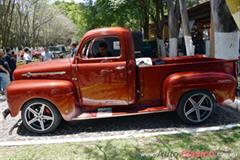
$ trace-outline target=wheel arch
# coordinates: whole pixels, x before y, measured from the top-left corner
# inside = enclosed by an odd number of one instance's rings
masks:
[[[70,81],[60,80],[17,80],[19,81],[14,81],[8,86],[7,91],[7,100],[11,116],[15,117],[19,112],[21,108],[22,110],[23,105],[30,101],[34,99],[41,99],[46,100],[55,106],[58,111],[59,111],[61,115],[64,120],[69,121],[75,116],[80,113],[80,110],[78,98],[75,87],[74,86]]]
[[[181,72],[179,73],[175,73],[171,75],[170,75],[164,80],[163,91],[162,96],[163,94],[163,104],[168,107],[169,107],[169,110],[175,111],[180,100],[183,95],[191,91],[196,90],[203,90],[207,91],[212,94],[214,98],[218,104],[222,104],[227,100],[229,100],[234,101],[235,97],[236,80],[235,79],[232,75],[224,73],[218,72]]]

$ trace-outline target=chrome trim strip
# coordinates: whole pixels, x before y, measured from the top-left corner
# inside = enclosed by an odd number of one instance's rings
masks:
[[[39,76],[52,75],[62,75],[67,73],[65,71],[61,71],[59,72],[37,72],[33,73],[29,72],[24,74],[22,74],[22,76],[27,77]]]

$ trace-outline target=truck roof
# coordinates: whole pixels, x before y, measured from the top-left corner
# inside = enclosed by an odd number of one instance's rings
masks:
[[[93,35],[97,35],[101,36],[113,34],[123,34],[131,32],[129,31],[130,30],[122,27],[106,27],[108,28],[104,28],[94,29],[92,30],[87,32],[84,37],[92,36]]]

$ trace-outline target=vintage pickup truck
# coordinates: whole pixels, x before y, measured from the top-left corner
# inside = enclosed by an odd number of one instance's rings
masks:
[[[7,100],[9,108],[3,112],[6,118],[9,113],[14,118],[21,110],[21,115],[24,126],[32,132],[41,133],[46,133],[51,132],[58,127],[62,119],[66,121],[97,118],[112,117],[171,111],[176,111],[178,115],[183,121],[193,124],[198,124],[207,121],[214,111],[216,104],[222,105],[226,102],[230,102],[234,101],[235,97],[237,70],[237,65],[235,60],[226,60],[210,58],[199,56],[153,59],[135,59],[134,54],[134,46],[131,33],[128,29],[117,27],[112,28],[95,29],[85,34],[81,41],[77,52],[74,58],[69,58],[38,63],[29,64],[18,67],[14,73],[14,81],[7,87]],[[101,56],[95,57],[98,53],[99,45],[104,42],[110,56]]]

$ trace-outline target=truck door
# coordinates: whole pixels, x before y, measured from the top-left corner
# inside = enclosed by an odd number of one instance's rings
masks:
[[[120,106],[129,104],[128,72],[126,59],[125,54],[122,53],[127,50],[120,44],[124,42],[117,36],[110,36],[104,37],[100,36],[102,37],[93,38],[83,41],[83,43],[80,47],[81,54],[80,60],[77,64],[77,77],[79,85],[79,89],[81,96],[81,103],[85,110],[90,110],[98,108],[96,107],[113,106]]]

